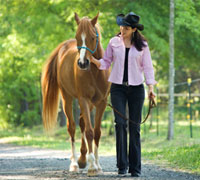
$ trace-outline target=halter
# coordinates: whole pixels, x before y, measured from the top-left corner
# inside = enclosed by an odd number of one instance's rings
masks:
[[[87,47],[81,46],[77,46],[78,49],[85,49],[89,51],[93,54],[94,54],[97,49],[98,43],[98,39],[99,35],[96,28],[95,27],[96,33],[96,46],[94,50],[93,51]]]

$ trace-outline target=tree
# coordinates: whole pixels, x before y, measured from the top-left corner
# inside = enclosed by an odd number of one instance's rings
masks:
[[[174,134],[174,78],[175,74],[174,63],[174,0],[170,0],[170,16],[169,33],[169,41],[170,47],[169,70],[169,104],[168,108],[169,116],[168,131],[168,135],[167,139],[170,140],[173,138]]]
[[[74,12],[78,13],[80,17],[86,16],[91,17],[95,16],[99,10],[100,14],[98,21],[102,28],[102,45],[106,49],[109,39],[119,32],[119,28],[116,22],[116,15],[120,13],[127,13],[132,11],[140,15],[141,21],[145,28],[142,32],[148,40],[156,73],[156,79],[160,84],[164,84],[168,83],[169,60],[169,35],[168,31],[169,17],[169,1],[158,0],[154,1],[144,0],[140,1],[134,0],[73,0],[69,1],[65,0],[0,0],[0,121],[2,119],[10,124],[31,126],[35,124],[41,123],[40,114],[41,105],[39,105],[40,99],[40,76],[42,69],[42,65],[53,50],[58,44],[67,39],[74,38],[77,26],[74,20]],[[175,59],[174,66],[182,70],[176,71],[175,82],[179,82],[186,81],[188,75],[193,79],[199,77],[200,41],[200,1],[196,0],[175,0],[175,15],[174,38],[176,42],[174,58]]]

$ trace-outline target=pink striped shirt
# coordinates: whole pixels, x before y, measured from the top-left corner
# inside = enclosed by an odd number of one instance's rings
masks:
[[[131,85],[139,85],[143,83],[144,82],[144,78],[145,76],[145,81],[147,85],[153,84],[151,85],[153,85],[157,83],[155,80],[154,73],[151,56],[149,48],[147,43],[146,42],[146,47],[144,47],[142,51],[138,51],[135,47],[136,46],[131,46],[128,56],[128,84]],[[123,40],[121,36],[114,36],[110,41],[104,54],[104,56],[100,61],[101,65],[99,69],[103,70],[108,69],[113,61],[113,65],[111,73],[109,78],[108,81],[114,83],[118,84],[122,84],[124,71],[125,51],[125,46]]]

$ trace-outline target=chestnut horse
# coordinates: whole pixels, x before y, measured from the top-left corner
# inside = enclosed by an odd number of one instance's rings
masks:
[[[98,150],[101,133],[101,120],[106,107],[107,97],[109,93],[110,85],[108,78],[110,70],[101,71],[93,64],[89,62],[92,55],[97,59],[103,58],[103,49],[100,43],[100,31],[97,25],[98,14],[91,20],[86,17],[79,19],[78,15],[75,12],[75,19],[78,26],[76,34],[76,39],[67,40],[59,45],[58,46],[51,55],[43,69],[42,80],[43,108],[43,123],[46,130],[50,130],[56,125],[59,101],[59,94],[61,94],[65,114],[67,118],[67,127],[71,140],[72,156],[69,171],[78,172],[80,168],[85,168],[87,163],[87,157],[86,159],[87,149],[85,138],[86,136],[88,147],[88,176],[97,175],[102,169],[99,163]],[[82,134],[80,151],[81,153],[79,159],[77,159],[75,148],[75,123],[73,118],[72,107],[73,98],[77,98],[79,103],[81,113],[80,114],[80,126]],[[90,113],[95,106],[96,110],[94,130],[91,124]],[[93,139],[95,143],[93,151]]]

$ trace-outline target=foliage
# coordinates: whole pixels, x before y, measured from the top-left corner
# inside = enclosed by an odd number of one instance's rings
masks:
[[[41,104],[40,77],[42,69],[42,64],[56,46],[63,41],[75,37],[76,25],[74,18],[74,12],[78,13],[80,17],[86,16],[93,17],[100,11],[99,23],[102,28],[102,39],[103,47],[106,48],[109,39],[119,32],[119,27],[116,25],[115,18],[118,13],[125,13],[133,11],[141,16],[141,22],[145,27],[144,34],[147,39],[150,46],[154,65],[156,70],[156,79],[163,83],[167,83],[168,79],[168,67],[169,51],[168,38],[169,16],[169,1],[158,0],[154,1],[145,0],[141,1],[131,0],[73,0],[69,1],[65,0],[0,0],[0,121],[0,125],[11,124],[31,127],[41,123]],[[198,66],[200,55],[200,37],[200,20],[200,3],[196,0],[175,0],[176,5],[175,14],[175,54],[176,76],[176,82],[186,81],[186,77],[198,78],[199,74]],[[109,115],[110,111],[105,111]],[[104,116],[109,119],[107,115]]]

